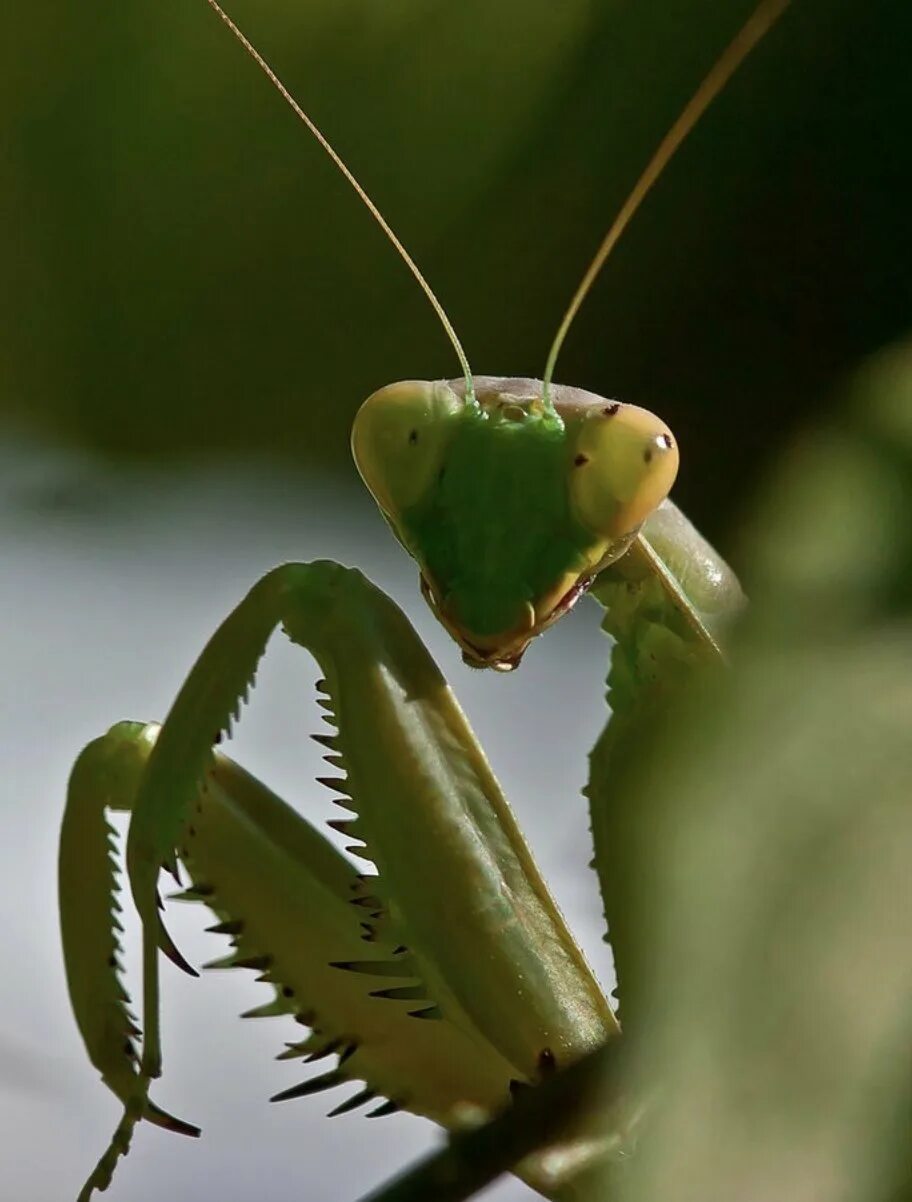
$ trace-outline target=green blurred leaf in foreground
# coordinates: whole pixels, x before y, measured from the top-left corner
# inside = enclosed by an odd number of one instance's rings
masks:
[[[639,933],[635,986],[642,1008],[637,1033],[638,1087],[655,1099],[622,1193],[633,1202],[878,1199],[892,1197],[908,1167],[909,1070],[912,1048],[912,386],[912,353],[906,348],[882,357],[858,380],[840,424],[808,434],[790,453],[758,513],[751,553],[753,609],[734,651],[734,668],[725,681],[704,681],[666,732],[644,741],[628,773],[633,806],[616,825],[620,857],[630,856],[627,900]]]

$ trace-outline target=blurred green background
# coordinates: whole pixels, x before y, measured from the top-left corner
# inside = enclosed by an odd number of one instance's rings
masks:
[[[264,451],[301,465],[332,463],[349,473],[346,429],[361,398],[396,377],[454,375],[453,356],[418,289],[340,178],[200,0],[70,6],[33,0],[6,10],[0,64],[0,127],[4,149],[0,414],[51,436],[128,456],[169,456],[201,451]],[[669,170],[612,260],[567,344],[559,379],[653,407],[677,430],[685,454],[678,499],[715,536],[785,436],[857,359],[912,326],[912,235],[908,218],[912,162],[912,74],[908,69],[912,8],[895,0],[798,0],[741,72]],[[440,293],[479,373],[539,375],[558,317],[593,248],[656,144],[755,0],[382,0],[234,0],[230,9],[360,176]]]

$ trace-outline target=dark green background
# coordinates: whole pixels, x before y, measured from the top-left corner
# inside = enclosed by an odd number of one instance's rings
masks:
[[[4,149],[0,407],[52,434],[119,454],[169,456],[203,449],[261,451],[347,470],[347,426],[362,396],[396,377],[454,375],[454,359],[420,292],[345,186],[201,0],[78,4],[33,0],[8,10],[0,40],[0,120]],[[912,327],[912,237],[908,217],[912,176],[912,7],[900,0],[794,0],[791,9],[716,105],[666,175],[613,258],[565,347],[559,379],[656,408],[678,433],[685,457],[678,497],[716,534],[781,438],[863,355]],[[538,375],[560,313],[589,255],[647,158],[707,68],[754,4],[746,0],[229,0],[232,11],[359,174],[444,299],[478,372]]]

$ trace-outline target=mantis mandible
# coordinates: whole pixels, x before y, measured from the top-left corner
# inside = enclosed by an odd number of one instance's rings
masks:
[[[141,1118],[186,1135],[198,1130],[161,1110],[148,1095],[160,1071],[158,952],[191,971],[162,924],[158,894],[159,871],[183,865],[192,882],[183,896],[204,901],[235,948],[225,964],[256,969],[275,994],[257,1013],[292,1017],[309,1030],[286,1054],[307,1060],[335,1057],[333,1067],[276,1096],[289,1099],[349,1081],[365,1085],[332,1113],[375,1101],[374,1115],[404,1107],[450,1128],[508,1106],[512,1092],[618,1036],[618,1021],[547,891],[499,786],[449,688],[400,610],[357,571],[326,561],[280,566],[265,576],[220,626],[196,662],[162,726],[122,722],[84,749],[72,772],[61,836],[59,886],[63,946],[72,1007],[91,1061],[124,1107],[123,1119],[79,1197],[105,1189]],[[476,377],[445,311],[403,246],[341,159],[216,0],[207,0],[347,178],[424,289],[456,352],[462,374],[454,380],[400,382],[378,390],[359,409],[352,433],[354,460],[393,533],[418,563],[423,596],[472,667],[513,670],[532,641],[589,592],[605,607],[604,629],[615,638],[608,681],[613,716],[593,753],[589,786],[596,857],[619,968],[623,971],[623,916],[610,912],[610,850],[602,845],[600,816],[612,805],[610,764],[630,722],[663,700],[683,674],[720,659],[725,624],[743,603],[739,585],[726,565],[668,498],[679,463],[675,440],[663,422],[647,411],[552,382],[560,346],[596,275],[661,171],[725,83],[786,7],[788,0],[763,0],[696,92],[654,155],[596,253],[560,324],[541,380]],[[346,815],[333,823],[377,873],[361,875],[326,839],[258,781],[214,749],[238,717],[266,643],[276,626],[313,655],[323,672],[317,688],[329,731],[316,735],[334,775],[324,778]],[[126,858],[131,890],[143,927],[142,1039],[121,983],[117,888],[106,810],[131,812]],[[520,1175],[547,1197],[572,1199],[580,1149],[548,1151],[519,1166]],[[597,1155],[617,1145],[623,1125],[615,1139],[579,1132],[579,1146]]]

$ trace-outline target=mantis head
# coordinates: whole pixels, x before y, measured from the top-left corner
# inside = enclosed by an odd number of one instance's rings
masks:
[[[354,421],[351,447],[361,475],[400,542],[418,563],[424,596],[471,666],[515,669],[530,641],[570,609],[600,571],[624,553],[647,517],[666,497],[677,473],[678,453],[668,427],[648,411],[573,388],[554,386],[547,402],[540,381],[480,377],[467,397],[464,381],[405,381],[382,388],[365,400]]]

